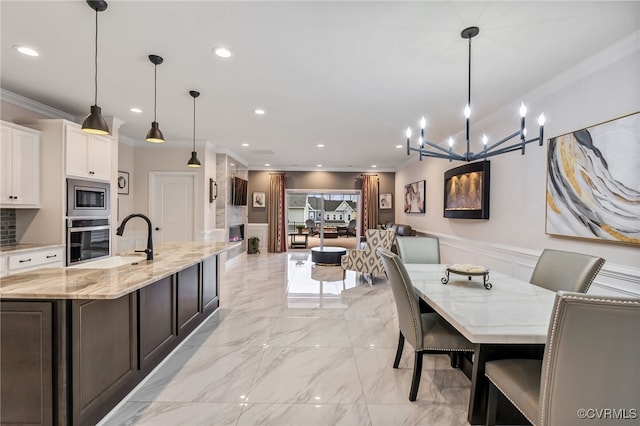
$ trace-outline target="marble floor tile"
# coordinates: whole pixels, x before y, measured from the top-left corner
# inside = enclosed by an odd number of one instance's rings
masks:
[[[205,403],[152,402],[127,402],[108,419],[103,422],[104,426],[128,425],[151,426],[197,425],[228,426],[236,425],[243,408],[243,404]]]
[[[372,425],[366,405],[362,404],[247,404],[238,421],[237,426],[250,426],[254,425],[269,426],[297,425],[312,426],[349,426],[354,425],[365,426]]]
[[[467,425],[466,418],[470,389],[469,380],[458,370],[452,369],[447,355],[425,355],[422,376],[416,403],[408,402],[413,366],[413,350],[407,343],[398,369],[392,368],[398,337],[398,320],[392,292],[387,281],[380,276],[372,286],[353,271],[346,271],[343,282],[339,267],[318,268],[311,263],[309,251],[279,254],[263,253],[256,256],[240,256],[220,266],[220,308],[110,414],[99,425],[273,425],[278,426],[365,425],[410,425],[448,426]]]
[[[308,348],[286,347],[267,347],[249,394],[249,403],[348,403],[353,404],[362,402],[362,388],[351,348]]]

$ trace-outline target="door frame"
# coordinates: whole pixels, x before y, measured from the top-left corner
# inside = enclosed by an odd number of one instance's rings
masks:
[[[289,194],[317,194],[323,196],[327,194],[343,194],[356,195],[358,198],[356,214],[356,248],[360,235],[360,223],[362,219],[362,190],[358,189],[285,189],[285,196],[286,201],[285,206],[285,220],[288,225],[289,221],[288,215],[289,207]],[[321,228],[324,224],[324,198],[322,198],[322,207],[323,205],[321,221]],[[321,232],[320,247],[324,247],[324,236]]]
[[[154,217],[153,207],[156,195],[155,190],[156,180],[160,177],[190,177],[191,181],[193,198],[192,225],[192,242],[196,239],[197,226],[196,221],[197,216],[196,211],[197,204],[196,199],[196,172],[162,171],[149,171],[149,201],[148,211],[151,219]]]

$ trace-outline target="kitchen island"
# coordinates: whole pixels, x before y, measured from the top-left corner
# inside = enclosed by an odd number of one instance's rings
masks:
[[[0,372],[2,379],[0,383],[0,419],[3,424],[95,424],[125,396],[186,337],[219,306],[219,255],[241,243],[180,242],[156,245],[154,260],[146,260],[144,255],[114,258],[124,263],[95,262],[68,268],[46,268],[5,277],[0,282]]]

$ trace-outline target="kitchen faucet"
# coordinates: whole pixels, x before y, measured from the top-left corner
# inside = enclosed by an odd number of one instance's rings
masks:
[[[134,217],[138,217],[142,218],[147,222],[148,228],[147,248],[144,250],[135,250],[135,252],[144,252],[147,256],[146,260],[153,260],[153,253],[152,230],[152,225],[150,219],[146,216],[142,214],[138,213],[133,213],[124,218],[121,224],[116,231],[116,235],[121,236],[123,235],[124,229],[126,224],[130,219]]]

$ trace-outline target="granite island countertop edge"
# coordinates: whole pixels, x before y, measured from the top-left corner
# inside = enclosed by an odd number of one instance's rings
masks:
[[[240,242],[175,242],[156,245],[154,261],[147,261],[143,255],[137,265],[126,265],[104,269],[82,268],[43,268],[29,272],[25,272],[0,278],[0,300],[40,300],[85,299],[89,300],[116,299],[190,267],[209,257],[217,255],[239,246]]]

